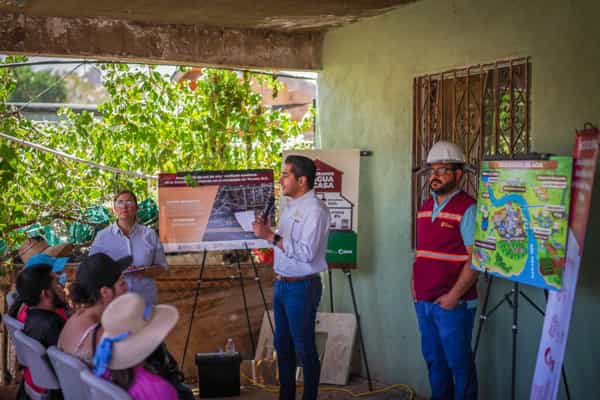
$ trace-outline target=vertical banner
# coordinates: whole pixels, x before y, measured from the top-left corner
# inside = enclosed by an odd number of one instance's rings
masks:
[[[302,155],[312,159],[316,163],[317,171],[314,190],[317,196],[325,202],[329,209],[331,217],[327,254],[326,258],[330,268],[356,268],[357,264],[358,197],[359,185],[360,149],[350,150],[313,150],[289,151],[284,153],[283,160],[289,155]],[[286,199],[282,197],[282,207]]]
[[[583,249],[593,186],[599,145],[599,132],[595,127],[578,132],[574,149],[574,161],[570,216],[565,268],[563,274],[563,285],[560,291],[554,291],[549,293],[543,328],[530,395],[530,400],[543,400],[556,399],[560,385],[561,373],[571,317],[577,281]]]

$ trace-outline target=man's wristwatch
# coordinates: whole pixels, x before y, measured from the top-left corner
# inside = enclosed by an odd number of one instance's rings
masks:
[[[282,238],[279,234],[275,233],[273,239],[272,244],[273,246],[277,246],[279,242],[280,242]]]

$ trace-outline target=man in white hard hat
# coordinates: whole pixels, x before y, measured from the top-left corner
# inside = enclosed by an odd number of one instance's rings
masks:
[[[477,398],[477,382],[471,347],[471,340],[476,308],[476,284],[478,273],[469,267],[474,239],[476,200],[457,187],[464,173],[465,155],[458,146],[450,142],[440,141],[433,145],[428,155],[427,162],[430,168],[429,182],[432,198],[426,201],[417,214],[417,229],[416,256],[413,267],[412,290],[421,337],[423,356],[427,364],[432,395],[432,399],[468,400]]]

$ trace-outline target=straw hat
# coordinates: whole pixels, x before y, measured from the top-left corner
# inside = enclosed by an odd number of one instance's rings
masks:
[[[179,319],[179,312],[175,307],[168,305],[161,305],[149,306],[147,312],[144,299],[136,293],[127,293],[118,297],[109,304],[103,313],[101,320],[104,331],[101,339],[108,339],[117,337],[128,332],[127,337],[112,344],[112,356],[108,365],[109,369],[118,370],[130,368],[139,364],[144,360],[160,345]]]

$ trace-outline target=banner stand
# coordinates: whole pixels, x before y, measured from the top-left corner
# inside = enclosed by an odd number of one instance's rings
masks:
[[[243,304],[247,322],[248,332],[252,347],[253,354],[256,354],[256,344],[251,325],[243,277],[240,258],[240,254],[238,250],[234,250],[235,257],[229,265],[237,267],[237,275],[233,275],[228,278],[215,278],[202,280],[206,261],[207,251],[205,248],[203,255],[196,287],[192,312],[185,341],[184,348],[180,365],[182,369],[185,361],[185,360],[198,300],[200,289],[202,282],[229,280],[239,280],[242,293]],[[257,283],[270,326],[274,337],[274,330],[264,292],[258,270],[255,263],[247,243],[244,243],[245,250],[250,258],[255,276],[253,280]]]
[[[540,315],[545,316],[544,311],[528,296],[521,290],[518,282],[513,282],[513,288],[504,294],[501,300],[495,305],[488,310],[489,298],[494,280],[494,276],[490,275],[485,271],[484,278],[487,282],[486,292],[479,318],[479,323],[473,353],[473,359],[475,360],[484,323],[499,309],[502,304],[507,303],[512,309],[513,318],[512,327],[512,356],[511,379],[511,400],[516,399],[516,365],[518,324],[519,297],[521,297],[535,309]],[[571,400],[564,364],[561,371],[567,399]],[[468,382],[473,380],[472,372]],[[544,290],[545,295],[547,298],[547,290]]]
[[[332,284],[332,269],[341,269],[348,279],[354,314],[357,322],[357,333],[358,331],[360,349],[367,376],[369,391],[373,391],[372,381],[363,338],[360,316],[358,312],[355,293],[352,280],[351,268],[344,268],[342,264],[336,264],[336,267],[329,267],[328,270],[330,301],[330,309],[332,314],[334,312],[334,308]]]

